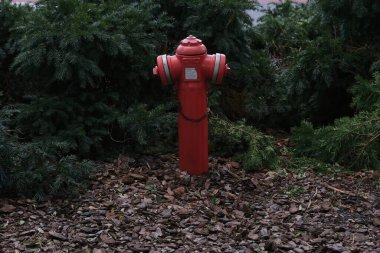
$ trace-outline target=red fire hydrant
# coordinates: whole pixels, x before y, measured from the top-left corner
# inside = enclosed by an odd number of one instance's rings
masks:
[[[174,85],[177,91],[179,102],[179,115],[178,120],[180,169],[191,175],[200,175],[208,170],[208,135],[207,94],[209,87],[208,83],[216,84],[220,84],[224,76],[229,72],[229,68],[226,62],[226,58],[224,54],[218,54],[208,55],[206,47],[202,43],[202,41],[191,35],[182,40],[176,50],[176,55],[172,56],[164,55],[157,56],[157,65],[153,70],[153,74],[159,76],[163,85]]]

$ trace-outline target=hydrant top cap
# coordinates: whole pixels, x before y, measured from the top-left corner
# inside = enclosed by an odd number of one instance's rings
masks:
[[[195,37],[191,35],[188,36],[188,37],[182,40],[176,50],[176,53],[180,55],[202,55],[207,53],[207,50],[205,46],[203,45],[202,40],[198,39]]]

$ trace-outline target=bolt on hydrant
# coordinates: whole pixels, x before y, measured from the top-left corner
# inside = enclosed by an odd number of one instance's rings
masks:
[[[163,86],[174,85],[179,99],[178,131],[179,139],[179,163],[180,169],[191,175],[200,175],[208,171],[208,120],[207,93],[209,89],[208,83],[217,84],[221,84],[223,78],[230,70],[227,64],[225,55],[217,53],[212,55],[207,55],[207,50],[202,41],[191,35],[182,40],[176,50],[176,55],[171,56],[165,55],[161,55],[157,57],[157,65],[153,70],[153,74],[159,76]]]

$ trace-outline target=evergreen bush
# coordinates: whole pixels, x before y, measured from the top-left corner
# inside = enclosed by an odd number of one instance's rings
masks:
[[[360,75],[366,78],[370,77],[369,66],[375,67],[375,63],[379,58],[380,37],[378,31],[380,8],[379,2],[366,0],[344,1],[333,1],[318,0],[310,2],[306,5],[299,5],[286,1],[267,12],[258,28],[264,39],[266,46],[277,69],[276,81],[279,93],[283,103],[287,108],[280,116],[281,120],[288,121],[288,125],[292,126],[304,119],[308,120],[317,125],[327,124],[342,116],[352,116],[354,112],[350,107],[352,95],[349,91],[354,84],[356,75]]]
[[[170,103],[168,104],[163,104],[153,108],[149,109],[146,104],[136,104],[131,106],[126,113],[118,117],[117,121],[123,133],[123,137],[130,147],[132,146],[134,151],[142,153],[163,153],[175,150],[177,140],[177,113],[173,112],[173,108],[175,108],[175,104]]]
[[[68,144],[63,142],[32,142],[20,144],[12,138],[9,130],[3,125],[4,117],[0,117],[0,196],[10,195],[11,196],[20,196],[33,197],[38,200],[42,200],[48,197],[54,196],[59,197],[74,195],[78,194],[80,189],[85,186],[89,176],[97,169],[94,163],[86,160],[80,161],[73,155],[68,152],[70,148]]]
[[[241,162],[244,169],[248,171],[251,171],[262,168],[276,168],[278,159],[275,148],[272,142],[272,138],[262,133],[251,126],[247,125],[243,122],[234,123],[217,116],[213,116],[209,118],[210,126],[210,152],[216,155],[231,157]]]
[[[161,30],[170,24],[163,14],[156,14],[158,6],[149,1],[112,1],[100,2],[73,0],[39,1],[35,9],[14,25],[12,47],[15,57],[11,69],[24,79],[23,98],[17,107],[18,112],[9,126],[19,130],[19,136],[29,141],[52,140],[70,143],[71,151],[83,157],[102,157],[105,145],[110,143],[112,131],[118,132],[122,126],[118,125],[119,119],[129,113],[128,108],[133,104],[149,101],[153,105],[165,100],[166,94],[160,91],[158,82],[150,82],[149,77],[156,53],[155,51],[165,36]],[[134,142],[127,145],[133,146]]]
[[[25,15],[29,12],[30,8],[23,6],[16,7],[16,6],[10,3],[10,1],[0,1],[0,104],[5,103],[11,102],[15,96],[19,96],[21,87],[19,81],[11,71],[9,71],[10,66],[14,58],[14,54],[12,52],[10,48],[12,33],[13,33],[12,29],[16,22],[22,20]]]
[[[310,122],[303,122],[300,127],[294,128],[292,138],[296,145],[294,153],[298,156],[305,156],[318,159],[325,162],[332,163],[337,163],[349,168],[360,169],[373,169],[375,170],[380,168],[380,81],[380,73],[375,73],[373,81],[368,81],[358,78],[358,82],[354,86],[352,90],[354,94],[354,105],[359,109],[364,110],[351,118],[345,117],[336,120],[332,126],[328,126],[315,129]]]

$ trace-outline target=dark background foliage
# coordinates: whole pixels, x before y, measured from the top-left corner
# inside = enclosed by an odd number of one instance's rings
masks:
[[[104,1],[86,0],[42,0],[35,7],[15,6],[3,0],[0,4],[0,186],[1,194],[18,194],[31,195],[41,199],[48,195],[76,193],[95,166],[86,159],[110,159],[122,152],[143,153],[176,152],[176,96],[171,89],[161,87],[159,81],[150,74],[157,55],[164,53],[173,53],[179,41],[190,34],[201,38],[211,53],[224,52],[233,71],[220,87],[213,87],[210,92],[209,103],[213,115],[210,119],[210,146],[213,154],[233,157],[241,162],[247,170],[280,166],[279,151],[274,148],[273,139],[254,128],[286,130],[302,125],[292,131],[295,149],[289,151],[296,157],[307,157],[329,163],[339,163],[351,169],[374,169],[378,167],[379,155],[379,100],[380,40],[378,31],[380,11],[380,2],[367,0],[340,1],[314,0],[305,5],[293,4],[287,1],[267,10],[256,26],[247,12],[258,7],[255,2],[246,0],[187,1],[127,0]]]

